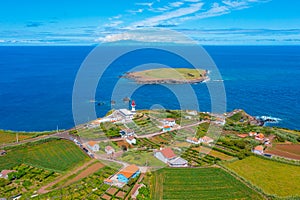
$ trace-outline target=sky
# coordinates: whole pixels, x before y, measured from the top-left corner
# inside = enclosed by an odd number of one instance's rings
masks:
[[[124,40],[150,40],[148,36],[141,37],[137,32],[144,29],[170,29],[183,34],[204,45],[300,45],[300,1],[296,0],[167,0],[68,0],[5,0],[0,3],[0,45],[94,45],[105,42]],[[162,40],[168,36],[161,36]]]

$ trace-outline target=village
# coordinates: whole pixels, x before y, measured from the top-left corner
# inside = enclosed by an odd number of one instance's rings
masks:
[[[105,184],[121,188],[133,179],[142,173],[168,166],[169,167],[180,168],[200,166],[204,159],[209,160],[206,164],[212,164],[216,158],[208,154],[211,152],[216,152],[216,147],[213,151],[212,147],[217,146],[216,142],[221,135],[221,131],[219,134],[209,132],[207,125],[211,126],[211,130],[222,129],[226,122],[226,117],[231,117],[241,110],[236,110],[230,113],[221,114],[201,113],[194,111],[184,111],[179,121],[177,116],[173,117],[171,116],[178,114],[162,113],[162,111],[136,111],[136,103],[133,99],[130,105],[131,109],[121,109],[112,111],[109,115],[91,122],[85,125],[85,129],[90,130],[96,129],[100,127],[104,124],[117,125],[118,129],[115,129],[115,134],[102,139],[88,140],[81,135],[80,142],[74,138],[73,141],[78,145],[82,147],[89,156],[102,160],[109,160],[123,165],[119,172],[104,180]],[[271,157],[271,155],[263,153],[265,146],[270,145],[271,138],[267,138],[262,133],[250,131],[252,132],[237,135],[238,138],[252,138],[257,141],[257,145],[251,149],[252,153],[259,155]],[[191,147],[195,148],[204,147],[198,152],[203,158],[194,159],[199,155],[190,156],[185,152],[194,151]],[[237,153],[222,147],[223,151],[219,152],[233,157]],[[206,127],[199,135],[199,128],[203,123]],[[250,116],[250,123],[257,124],[256,119]],[[152,141],[158,138],[162,139],[156,144]],[[143,159],[145,162],[138,162]]]
[[[227,113],[219,114],[189,110],[136,110],[137,105],[134,100],[129,100],[129,109],[125,108],[109,111],[106,116],[68,130],[40,137],[44,139],[34,138],[28,140],[32,142],[36,140],[36,146],[41,146],[38,153],[33,157],[53,155],[50,160],[44,160],[46,166],[50,166],[57,171],[47,171],[48,167],[41,169],[24,164],[18,164],[14,167],[1,168],[0,179],[8,184],[5,188],[14,188],[17,182],[21,181],[19,185],[29,184],[29,179],[37,172],[49,183],[40,188],[38,178],[31,187],[40,189],[29,192],[15,192],[19,189],[10,190],[12,199],[18,199],[30,194],[29,198],[51,197],[57,195],[58,187],[64,186],[64,195],[73,196],[73,191],[83,183],[87,186],[82,188],[86,196],[93,193],[102,199],[141,199],[141,196],[149,195],[150,190],[155,196],[152,180],[159,188],[162,183],[159,178],[164,171],[175,174],[180,171],[177,181],[183,181],[187,176],[192,179],[190,171],[196,170],[195,173],[202,173],[205,169],[213,171],[223,168],[221,173],[227,173],[232,163],[244,162],[246,166],[253,161],[262,163],[275,162],[291,165],[299,165],[299,156],[293,152],[299,148],[297,135],[286,130],[259,125],[260,121],[239,109]],[[64,162],[71,167],[72,162],[69,158],[80,159],[86,159],[85,164],[80,164],[74,172],[60,175],[60,178],[55,179],[61,172],[61,163]],[[0,158],[10,158],[16,162],[22,158],[14,159],[19,153],[14,154],[10,148],[0,150]],[[21,145],[14,147],[15,151],[20,151],[23,160],[24,155],[30,156],[26,159],[31,160],[31,156],[24,151],[21,140]],[[67,154],[58,153],[65,150],[66,145],[73,150]],[[43,154],[45,148],[54,148],[58,150],[49,150],[47,154]],[[212,180],[218,178],[217,173],[212,173]],[[57,160],[57,156],[65,156],[63,160]],[[226,179],[222,180],[228,188]],[[64,146],[59,150],[58,144]],[[163,184],[170,184],[167,180]],[[258,166],[251,171],[256,171]],[[239,175],[230,174],[234,177]],[[70,188],[67,183],[71,184]],[[210,182],[206,184],[214,184]]]

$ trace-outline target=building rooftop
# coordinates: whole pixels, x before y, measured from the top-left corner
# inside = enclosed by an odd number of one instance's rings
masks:
[[[120,109],[119,111],[126,116],[130,116],[134,114],[133,113],[127,109]]]
[[[89,140],[88,145],[92,147],[98,143],[95,141],[90,141]]]
[[[163,154],[163,156],[169,159],[176,157],[176,155],[171,148],[166,148],[159,151]]]
[[[138,171],[139,171],[139,169],[136,165],[132,164],[134,165],[130,165],[126,167],[117,173],[120,174],[121,174],[127,178],[129,178]]]

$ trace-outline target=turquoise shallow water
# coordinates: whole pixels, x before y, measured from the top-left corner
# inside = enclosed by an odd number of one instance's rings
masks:
[[[93,47],[0,47],[0,128],[16,130],[52,130],[58,128],[71,128],[74,124],[72,114],[72,91],[76,74],[81,64]],[[209,46],[205,48],[214,60],[221,73],[226,90],[228,111],[240,107],[250,114],[256,116],[264,115],[276,117],[281,119],[280,123],[274,125],[295,129],[300,129],[300,108],[299,104],[300,88],[300,47],[296,46]],[[115,82],[124,71],[138,61],[140,63],[147,63],[150,57],[156,54],[153,50],[145,51],[140,55],[130,55],[112,64],[103,76],[97,89],[95,107],[100,118],[110,109],[110,96]],[[150,109],[155,103],[170,109],[179,109],[179,104],[175,95],[165,87],[157,85],[145,85],[134,92],[132,98],[136,101],[138,109]],[[197,95],[201,111],[210,111],[210,99],[206,84],[191,85]],[[175,59],[170,55],[166,54],[155,61],[165,60],[169,66],[180,67],[185,64]],[[130,81],[123,80],[124,84],[135,84]],[[92,103],[87,98],[84,103]],[[96,102],[102,102],[99,107]],[[91,120],[87,116],[84,120]]]

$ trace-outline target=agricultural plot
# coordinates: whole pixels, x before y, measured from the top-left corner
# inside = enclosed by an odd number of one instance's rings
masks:
[[[287,158],[292,159],[300,160],[300,144],[274,144],[272,148],[268,148],[265,152],[265,153],[269,153],[275,155]]]
[[[101,127],[96,127],[98,128],[87,128],[79,129],[78,131],[78,135],[82,138],[89,140],[96,139],[103,139],[107,138]]]
[[[32,199],[100,199],[100,198],[110,186],[106,184],[102,183],[104,179],[109,177],[116,172],[116,171],[108,167],[104,167],[101,169],[93,174],[74,183],[66,187],[56,190],[50,192],[42,195],[40,195]]]
[[[191,148],[198,151],[199,153],[208,154],[211,156],[218,158],[222,160],[229,160],[233,159],[233,157],[229,155],[223,153],[209,148],[202,146],[197,147]]]
[[[51,140],[47,140],[34,143],[30,143],[26,145],[13,147],[7,150],[7,155],[0,157],[0,170],[12,168],[23,163],[33,166],[46,169],[55,171],[60,172],[66,171],[72,168],[76,165],[84,162],[90,159],[88,156],[73,143],[69,141],[63,140],[53,139]]]
[[[154,157],[153,152],[139,151],[128,151],[123,154],[122,157],[118,158],[118,159],[126,162],[131,164],[135,164],[141,166],[145,166],[160,167],[164,167],[167,165]]]
[[[227,163],[226,166],[237,173],[239,175],[250,181],[254,185],[262,189],[265,193],[270,194],[274,194],[281,197],[294,196],[300,196],[300,167],[292,165],[281,163],[275,161],[264,159],[257,157],[252,156],[232,163]]]
[[[263,199],[258,194],[226,172],[219,168],[184,168],[180,169],[170,168],[164,168],[153,173],[151,193],[152,199],[187,199],[191,200],[208,199],[216,199],[220,200],[229,199],[244,199],[242,200]]]
[[[181,154],[181,157],[187,160],[190,166],[196,167],[200,166],[207,165],[215,164],[216,162],[221,160],[221,159],[210,155],[205,153],[202,153],[194,149],[190,148]]]
[[[18,140],[20,141],[25,140],[31,138],[37,137],[43,135],[48,135],[54,133],[52,132],[17,132],[2,130],[0,130],[0,145],[10,143],[16,142],[18,136]]]
[[[17,175],[10,175],[11,177],[15,177],[17,178],[12,178],[8,180],[0,178],[0,191],[1,197],[9,198],[10,197],[17,195],[21,193],[23,197],[28,198],[43,184],[47,183],[47,182],[51,181],[58,176],[58,174],[47,170],[35,168],[35,167],[30,166],[22,164],[23,165],[15,166],[13,169]]]

